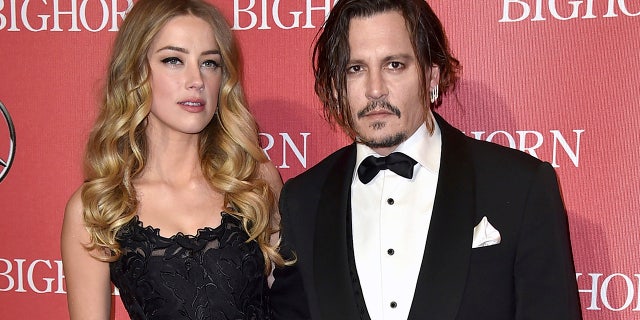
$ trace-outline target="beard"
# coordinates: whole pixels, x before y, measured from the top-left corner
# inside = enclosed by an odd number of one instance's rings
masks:
[[[398,145],[407,139],[407,136],[405,132],[400,132],[395,134],[384,137],[374,140],[369,140],[360,136],[359,141],[372,149],[383,148],[390,148]],[[399,118],[401,117],[401,113],[400,109],[385,100],[370,101],[365,107],[356,114],[359,119],[365,117],[367,113],[371,112],[377,109],[383,109],[391,112]],[[370,126],[375,130],[379,130],[385,127],[386,123],[382,122],[375,122]]]
[[[384,148],[389,148],[397,146],[406,140],[407,136],[405,132],[401,132],[394,135],[384,137],[380,139],[376,140],[369,140],[361,139],[361,142],[367,146],[373,149]]]

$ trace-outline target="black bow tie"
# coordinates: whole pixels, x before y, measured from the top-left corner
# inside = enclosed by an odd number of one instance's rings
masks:
[[[358,177],[362,183],[366,184],[372,180],[377,175],[380,170],[388,169],[405,178],[411,179],[413,175],[413,167],[418,162],[403,153],[395,152],[385,157],[379,157],[369,156],[363,160],[358,169]]]

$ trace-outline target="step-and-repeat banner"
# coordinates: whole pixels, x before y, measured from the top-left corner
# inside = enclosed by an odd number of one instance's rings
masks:
[[[640,114],[640,0],[484,0],[431,0],[431,4],[442,19],[454,52],[465,68],[456,94],[445,99],[439,113],[470,136],[515,148],[553,164],[558,173],[569,217],[579,290],[585,319],[640,320]],[[69,195],[82,183],[82,151],[95,116],[112,40],[131,3],[126,0],[0,0],[0,100],[3,104],[0,115],[0,319],[68,319],[59,241],[64,208]],[[349,141],[343,134],[326,126],[314,93],[310,58],[314,36],[336,0],[212,0],[223,11],[241,44],[245,65],[245,89],[252,109],[259,121],[264,149],[286,180],[300,173]],[[128,318],[116,296],[116,319]]]

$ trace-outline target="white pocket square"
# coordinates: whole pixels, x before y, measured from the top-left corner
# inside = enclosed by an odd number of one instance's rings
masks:
[[[472,248],[476,248],[489,246],[499,244],[501,240],[501,236],[499,231],[492,226],[489,222],[486,216],[482,218],[482,219],[477,226],[474,227],[473,233],[473,237]]]

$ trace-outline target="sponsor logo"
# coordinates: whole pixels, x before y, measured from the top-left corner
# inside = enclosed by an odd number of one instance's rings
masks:
[[[638,1],[630,0],[593,0],[571,1],[541,0],[503,0],[503,8],[502,18],[498,21],[503,23],[512,22],[518,22],[527,20],[534,21],[543,21],[550,19],[563,21],[577,19],[615,18],[621,16],[635,17],[640,16],[640,8]]]
[[[119,24],[133,4],[133,0],[33,0],[0,0],[0,31],[18,32],[22,31],[33,32],[41,32],[45,31],[56,32],[68,31],[73,32],[87,31],[92,32],[107,31],[118,32]]]
[[[237,30],[248,30],[256,28],[261,30],[265,30],[275,28],[285,30],[301,28],[306,29],[312,29],[323,24],[328,16],[331,9],[339,0],[319,0],[293,1],[271,0],[233,0],[233,24],[232,29]]]
[[[585,129],[575,129],[570,132],[565,132],[558,130],[550,130],[546,132],[531,130],[517,130],[513,132],[499,130],[490,132],[484,131],[472,131],[467,134],[476,139],[495,143],[525,152],[537,158],[549,161],[554,167],[571,166],[578,168],[580,164],[581,139]],[[308,143],[311,132],[300,132],[296,134],[281,132],[277,134],[262,132],[260,134],[263,149],[268,158],[279,168],[283,169],[298,168],[307,168],[315,163],[310,162],[308,155]]]
[[[576,278],[582,303],[582,308],[591,311],[607,310],[614,311],[632,311],[636,312],[640,311],[640,274],[629,275],[620,273],[615,273],[606,275],[601,273],[576,273]]]
[[[581,135],[586,131],[583,129],[575,129],[570,133],[563,133],[559,130],[549,130],[548,134],[542,132],[531,130],[521,130],[515,131],[515,134],[501,130],[491,132],[481,131],[473,131],[468,135],[478,140],[482,140],[499,144],[528,153],[537,158],[541,158],[550,159],[551,164],[556,168],[560,167],[561,160],[568,158],[574,167],[579,167]]]
[[[513,132],[499,130],[490,132],[477,130],[469,132],[469,136],[476,139],[495,143],[530,154],[534,157],[548,161],[556,168],[567,166],[579,167],[580,161],[581,139],[585,129],[575,129],[570,132],[565,132],[558,130],[550,130],[546,132],[531,130],[517,130]],[[260,136],[263,150],[269,159],[280,169],[301,168],[307,168],[316,163],[309,160],[308,152],[310,132],[300,132],[296,134],[281,132],[276,134],[261,132]]]
[[[51,293],[58,294],[66,294],[63,266],[62,260],[39,259],[33,260],[22,259],[20,258],[10,259],[0,258],[0,292],[7,292],[47,294]],[[112,295],[119,295],[118,289],[114,288]]]
[[[23,259],[8,259],[0,258],[0,292],[21,292],[19,293],[33,292],[41,294],[48,293],[67,293],[64,289],[64,277],[62,265],[62,261],[56,260],[41,259],[30,261]]]
[[[2,130],[5,130],[8,134],[8,138],[9,142],[8,146],[8,150],[4,149],[0,155],[0,183],[6,177],[11,167],[13,160],[15,156],[16,144],[16,138],[15,129],[12,120],[8,111],[2,102],[0,102],[0,112],[2,115],[4,121],[3,122]]]
[[[578,284],[578,290],[582,303],[583,310],[594,312],[609,310],[618,312],[623,311],[640,312],[640,274],[632,274],[614,273],[608,274],[596,272],[592,273],[576,273],[576,280]],[[0,257],[0,293],[67,294],[62,260],[42,259],[29,260],[21,258],[6,259]],[[120,295],[116,287],[111,294]]]
[[[268,158],[273,161],[271,155],[281,155],[280,162],[274,163],[278,168],[285,169],[289,169],[291,163],[295,163],[296,160],[303,168],[307,168],[307,146],[308,136],[312,134],[308,132],[303,132],[299,133],[299,138],[294,139],[289,135],[291,134],[282,132],[275,135],[268,133],[260,133],[261,140],[263,143],[263,149]],[[276,139],[280,141],[276,146]],[[293,158],[295,159],[288,162],[288,160]]]

